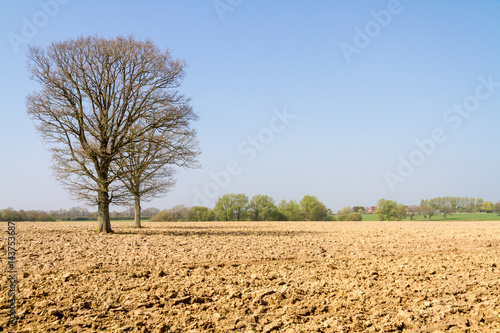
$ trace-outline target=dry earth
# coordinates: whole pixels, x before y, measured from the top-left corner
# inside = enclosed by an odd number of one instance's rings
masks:
[[[103,235],[94,233],[95,223],[17,223],[18,321],[16,326],[8,326],[9,300],[6,270],[1,270],[0,331],[15,332],[351,332],[500,332],[500,222],[292,222],[144,223],[145,228],[138,230],[131,228],[129,223],[113,223],[115,234]],[[6,236],[1,241],[2,267],[7,267]],[[1,234],[6,235],[7,226],[4,222]]]

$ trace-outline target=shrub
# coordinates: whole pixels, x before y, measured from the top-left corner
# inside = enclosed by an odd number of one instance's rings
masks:
[[[192,221],[212,221],[216,218],[212,210],[206,207],[200,206],[194,206],[189,209],[187,215],[187,220]]]
[[[185,221],[187,217],[188,213],[188,208],[184,205],[177,205],[168,210],[163,210],[156,214],[148,220],[154,222],[164,222],[181,221]]]
[[[347,214],[341,214],[336,216],[338,222],[339,221],[362,221],[362,215],[359,213],[351,213]]]
[[[346,218],[347,214],[340,214],[336,216],[336,220],[339,221],[346,221]]]
[[[336,217],[333,215],[329,214],[328,216],[327,214],[326,221],[337,221]]]
[[[153,216],[149,221],[154,222],[165,222],[172,221],[174,220],[172,215],[169,211],[163,210]]]
[[[271,210],[268,215],[267,218],[268,221],[287,221],[288,219],[286,215],[277,209],[273,209],[275,210]]]

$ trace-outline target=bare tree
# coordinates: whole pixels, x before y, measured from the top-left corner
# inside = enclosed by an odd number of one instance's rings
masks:
[[[172,217],[173,221],[180,221],[186,219],[188,214],[189,208],[183,204],[179,204],[181,205],[177,205],[168,210],[170,213]]]
[[[146,217],[149,218],[150,218],[156,214],[160,212],[160,209],[154,207],[150,207],[143,210],[141,208],[141,215]]]
[[[450,206],[448,205],[444,205],[439,208],[439,212],[444,215],[443,216],[444,220],[446,220],[446,218],[448,215],[452,215],[454,213],[454,209]]]
[[[499,215],[500,215],[500,202],[498,202],[494,205],[493,209],[493,212]]]
[[[141,201],[147,201],[163,195],[175,185],[174,170],[169,166],[173,165],[185,167],[197,167],[196,157],[199,153],[195,136],[195,131],[189,127],[189,120],[180,112],[176,127],[171,131],[146,133],[149,135],[135,141],[129,145],[120,153],[116,163],[118,177],[128,191],[134,204],[134,227],[141,227]]]
[[[31,78],[40,84],[42,89],[27,96],[27,110],[45,141],[50,145],[57,177],[78,198],[97,203],[98,209],[98,232],[112,232],[109,216],[109,206],[111,202],[118,202],[122,189],[114,184],[121,173],[112,171],[112,166],[119,157],[121,151],[153,130],[166,132],[176,127],[179,119],[177,112],[183,112],[184,119],[195,120],[196,116],[189,106],[189,101],[177,91],[184,74],[182,61],[172,58],[168,50],[162,51],[150,41],[137,41],[133,36],[109,39],[93,36],[52,43],[46,50],[32,46],[28,53],[28,66]]]
[[[415,205],[409,205],[411,206],[407,206],[406,211],[407,209],[407,214],[410,218],[410,219],[412,222],[415,216],[420,214],[420,207]]]
[[[424,219],[428,217],[430,222],[432,216],[436,214],[436,209],[432,207],[428,206],[420,206],[421,214],[423,215]]]

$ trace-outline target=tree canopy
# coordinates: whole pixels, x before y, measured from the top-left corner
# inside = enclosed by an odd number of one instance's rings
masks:
[[[248,211],[250,218],[254,221],[264,221],[273,219],[276,214],[277,208],[274,202],[274,199],[266,195],[254,195],[248,205]]]
[[[214,211],[216,218],[221,221],[236,221],[245,220],[248,208],[248,197],[243,194],[225,194],[217,200],[215,204]]]
[[[179,133],[179,129],[197,118],[189,104],[189,100],[177,91],[184,76],[184,62],[173,58],[168,50],[163,51],[150,41],[140,41],[131,36],[108,39],[97,36],[90,36],[53,43],[46,49],[31,46],[28,53],[28,68],[32,79],[41,85],[41,89],[30,94],[27,98],[27,111],[45,141],[49,144],[53,159],[53,166],[57,179],[77,198],[98,206],[98,231],[112,232],[109,216],[109,203],[119,203],[123,196],[122,185],[115,181],[124,176],[124,170],[113,166],[121,164],[122,154],[154,133],[168,137]]]
[[[325,205],[321,202],[315,196],[305,195],[300,202],[300,206],[306,220],[317,221],[326,220],[327,214],[327,209]]]

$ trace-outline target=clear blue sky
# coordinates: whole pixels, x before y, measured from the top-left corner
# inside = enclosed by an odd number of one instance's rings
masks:
[[[180,91],[192,98],[192,105],[201,118],[195,124],[201,149],[201,170],[179,170],[177,187],[165,197],[143,205],[165,209],[177,204],[193,205],[196,189],[205,195],[207,206],[212,206],[217,196],[227,193],[267,194],[276,199],[299,199],[306,194],[315,195],[335,212],[345,206],[374,205],[380,197],[408,204],[418,204],[420,199],[446,195],[479,197],[496,202],[500,200],[498,171],[500,167],[500,0],[470,1],[461,0],[435,1],[249,1],[106,1],[44,0],[39,1],[0,1],[1,108],[0,143],[2,158],[0,165],[0,208],[51,210],[79,206],[52,176],[50,157],[26,112],[25,96],[38,87],[29,79],[26,69],[27,43],[46,47],[53,42],[84,35],[98,34],[107,37],[133,34],[138,38],[149,38],[162,48],[168,48],[187,63],[187,76]],[[231,173],[229,181],[220,175],[229,163]],[[280,121],[275,112],[293,115]],[[221,176],[218,186],[212,179],[211,173]],[[427,144],[420,149],[415,140]]]

